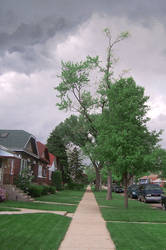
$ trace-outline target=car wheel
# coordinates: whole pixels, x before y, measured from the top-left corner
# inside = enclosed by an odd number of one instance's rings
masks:
[[[165,210],[166,210],[166,205],[164,204],[162,204],[162,209]]]

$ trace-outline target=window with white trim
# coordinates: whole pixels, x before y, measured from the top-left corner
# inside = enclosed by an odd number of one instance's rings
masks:
[[[27,160],[25,159],[21,159],[21,164],[20,173],[22,173],[22,172],[26,167],[27,169]]]
[[[10,174],[13,175],[14,175],[14,159],[12,159],[11,162],[11,167]]]
[[[52,175],[52,171],[50,169],[49,171],[49,180],[51,180]]]
[[[43,177],[42,174],[42,166],[40,164],[38,167],[38,177]]]

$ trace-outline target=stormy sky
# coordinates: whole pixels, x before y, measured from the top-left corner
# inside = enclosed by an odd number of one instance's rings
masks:
[[[141,0],[90,0],[46,0],[0,0],[0,113],[1,129],[23,129],[33,134],[41,142],[45,143],[51,131],[62,121],[69,115],[56,107],[57,97],[57,93],[54,89],[59,83],[57,76],[60,72],[61,66],[61,61],[78,61],[85,58],[88,55],[99,55],[104,61],[107,43],[103,33],[104,28],[109,27],[114,37],[121,31],[129,31],[130,37],[121,43],[114,52],[119,59],[117,66],[119,72],[124,69],[130,70],[129,74],[133,76],[137,84],[145,87],[146,94],[150,96],[149,104],[151,108],[148,115],[151,117],[150,128],[159,130],[166,128],[166,17],[166,4],[165,0],[153,0],[149,1]],[[162,145],[166,149],[166,132],[164,131],[162,137]]]

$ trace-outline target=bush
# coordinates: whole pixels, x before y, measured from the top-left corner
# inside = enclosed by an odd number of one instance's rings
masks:
[[[26,169],[23,169],[21,173],[18,177],[14,179],[14,184],[19,188],[25,192],[28,192],[29,188],[29,186],[34,177],[32,174],[32,173],[31,169],[28,168],[24,168]]]
[[[59,191],[63,189],[62,182],[62,175],[61,171],[58,170],[52,173],[52,184],[57,188],[55,189]]]
[[[30,196],[35,197],[40,197],[41,196],[44,189],[43,186],[39,185],[31,184],[29,186],[28,192]]]
[[[42,195],[46,195],[49,194],[50,190],[49,192],[49,186],[45,185],[42,185],[43,190],[42,191]]]
[[[78,190],[79,191],[84,189],[84,184],[77,183],[71,182],[70,181],[67,185],[67,189],[72,190]]]
[[[51,194],[55,194],[56,192],[56,187],[54,186],[49,186],[49,191]]]

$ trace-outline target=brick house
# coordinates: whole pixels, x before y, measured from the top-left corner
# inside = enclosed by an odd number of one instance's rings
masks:
[[[38,141],[37,140],[37,144],[39,155],[38,166],[35,166],[34,170],[34,174],[35,178],[34,181],[40,184],[49,184],[49,176],[48,171],[49,173],[49,167],[50,161],[48,149],[45,145]]]
[[[49,153],[49,157],[50,161],[48,168],[48,176],[49,184],[51,184],[52,173],[56,171],[58,168],[58,158],[51,153]]]
[[[14,178],[14,161],[16,162],[19,158],[15,153],[10,150],[6,148],[1,145],[0,146],[0,185],[7,184],[13,184]]]
[[[13,184],[15,179],[25,168],[29,168],[33,171],[38,165],[39,156],[38,149],[35,137],[31,134],[23,130],[0,130],[0,143],[1,147],[5,147],[7,152],[13,156],[11,157],[1,158],[1,176],[3,172],[3,175],[1,179],[1,184]],[[5,163],[6,160],[6,165]]]

